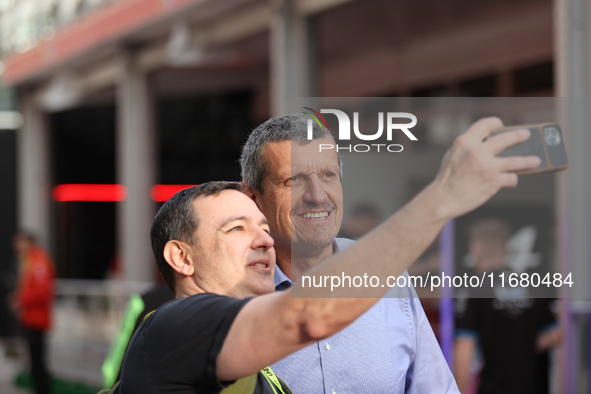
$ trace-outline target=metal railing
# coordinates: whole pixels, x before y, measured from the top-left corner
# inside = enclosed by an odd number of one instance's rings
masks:
[[[100,386],[102,385],[101,366],[108,352],[109,348],[117,336],[129,297],[133,294],[142,293],[152,286],[152,283],[103,280],[58,280],[56,288],[56,299],[54,308],[53,325],[49,338],[49,363],[52,373],[64,379]]]

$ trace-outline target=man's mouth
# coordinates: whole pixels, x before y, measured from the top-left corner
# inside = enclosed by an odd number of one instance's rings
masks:
[[[322,220],[327,218],[330,214],[330,212],[324,211],[322,212],[308,212],[297,216],[301,217],[299,218],[314,220]]]
[[[258,260],[253,262],[248,265],[250,267],[255,267],[267,270],[270,268],[270,261],[267,259],[263,259],[265,260]]]

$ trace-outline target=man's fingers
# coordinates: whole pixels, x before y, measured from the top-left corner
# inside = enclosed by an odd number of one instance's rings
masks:
[[[505,173],[501,175],[500,179],[501,187],[506,188],[514,188],[517,186],[518,182],[518,178],[517,174],[511,173]]]
[[[513,157],[501,158],[498,159],[500,164],[498,168],[503,172],[510,172],[535,169],[539,167],[541,163],[540,157],[534,156],[527,156],[523,157],[519,156],[511,156]]]
[[[465,136],[470,139],[471,142],[481,142],[490,135],[491,132],[497,130],[502,129],[504,126],[503,122],[497,117],[490,117],[486,118],[483,118],[475,122],[468,130]]]
[[[498,134],[488,139],[485,143],[489,148],[493,154],[496,156],[507,148],[515,145],[525,141],[530,137],[531,133],[528,129],[520,129],[516,130],[510,131]]]

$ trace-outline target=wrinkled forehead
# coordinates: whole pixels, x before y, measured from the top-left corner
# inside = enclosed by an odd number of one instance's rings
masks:
[[[252,199],[241,192],[236,190],[224,190],[217,194],[197,197],[192,203],[193,211],[199,227],[206,226],[218,227],[230,219],[240,217],[250,220],[254,220],[258,222],[266,220]]]
[[[321,150],[320,145],[333,143],[329,136],[311,141],[308,143],[301,143],[289,140],[266,144],[263,152],[266,163],[268,167],[272,172],[274,170],[284,175],[291,173],[303,173],[314,172],[321,170],[331,169],[338,172],[339,166],[339,160],[338,155],[334,149],[330,150]]]

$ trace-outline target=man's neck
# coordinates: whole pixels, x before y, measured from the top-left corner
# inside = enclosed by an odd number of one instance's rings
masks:
[[[302,274],[315,265],[329,257],[333,254],[334,242],[323,249],[312,250],[308,249],[302,250],[295,248],[280,248],[276,247],[277,257],[277,264],[281,270],[292,282],[298,280],[302,275]]]

